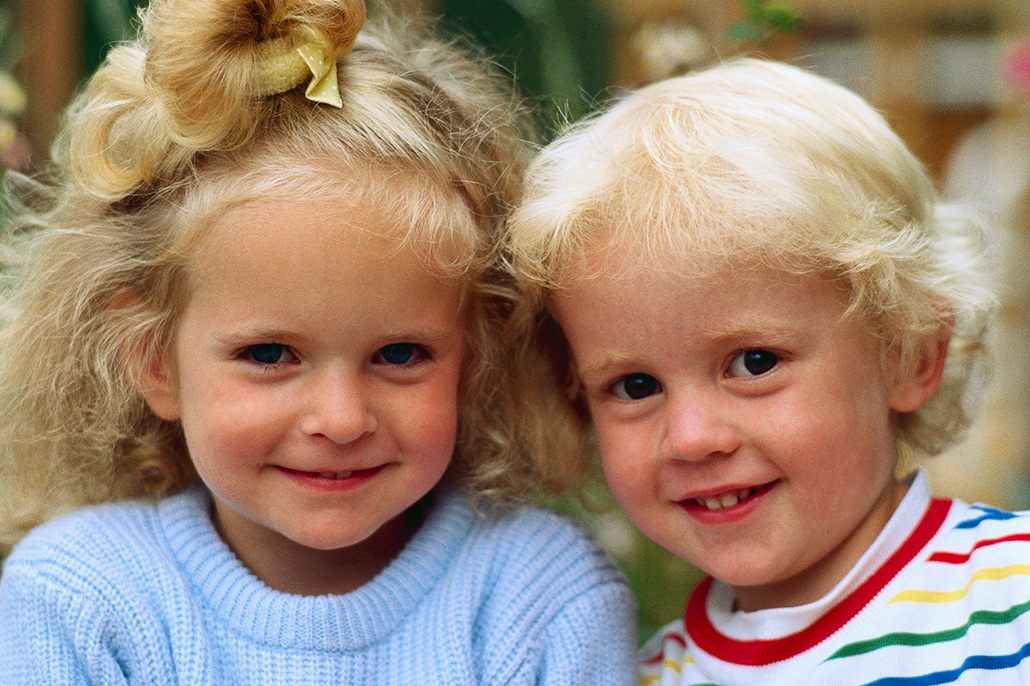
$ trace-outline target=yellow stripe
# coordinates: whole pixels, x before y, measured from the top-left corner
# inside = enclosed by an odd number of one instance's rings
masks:
[[[666,658],[662,664],[662,671],[660,674],[643,676],[638,682],[639,686],[647,686],[660,680],[663,674],[670,670],[678,674],[682,674],[682,670],[681,665],[671,658]],[[694,659],[688,655],[683,664],[694,664]]]
[[[902,591],[892,598],[888,603],[903,602],[912,602],[940,604],[955,601],[965,597],[968,593],[973,583],[983,580],[1000,580],[1014,576],[1030,576],[1030,565],[1018,564],[1005,567],[980,569],[974,574],[970,581],[964,588],[948,592],[940,591],[914,590]]]

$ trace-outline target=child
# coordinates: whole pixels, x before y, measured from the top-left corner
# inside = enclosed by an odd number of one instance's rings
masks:
[[[531,387],[519,387],[503,371],[502,329],[515,290],[496,264],[497,233],[517,193],[524,150],[519,111],[491,73],[449,45],[417,37],[413,26],[363,31],[364,5],[353,0],[156,0],[142,18],[145,41],[116,49],[73,108],[57,153],[59,183],[45,212],[22,216],[10,244],[30,250],[10,297],[0,373],[3,522],[10,540],[42,521],[8,556],[0,583],[0,673],[5,684],[599,684],[625,684],[635,668],[632,600],[616,568],[569,522],[513,501],[541,483],[558,487],[572,476],[551,466],[548,449],[562,450],[570,433],[553,424]]]
[[[743,59],[641,89],[553,143],[531,167],[524,202],[510,220],[510,259],[535,296],[545,300],[571,351],[572,397],[589,409],[606,477],[620,505],[647,536],[710,575],[693,591],[684,614],[644,647],[642,684],[1030,684],[1030,566],[1030,517],[931,497],[923,472],[907,477],[898,456],[933,455],[954,441],[968,421],[968,393],[983,360],[981,343],[991,305],[980,232],[939,203],[927,175],[878,114],[847,90],[790,66]]]

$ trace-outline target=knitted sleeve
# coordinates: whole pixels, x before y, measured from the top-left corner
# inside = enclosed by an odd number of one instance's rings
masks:
[[[19,565],[15,559],[6,568],[0,582],[0,674],[4,675],[4,683],[13,685],[50,684],[61,686],[79,684],[129,684],[117,656],[119,649],[110,623],[103,615],[106,602],[76,592],[53,578],[47,578]],[[76,585],[74,579],[67,579],[69,585]]]
[[[167,639],[142,609],[129,575],[105,564],[118,554],[104,546],[101,521],[84,517],[43,526],[19,545],[5,563],[0,583],[0,682],[6,685],[144,684],[166,682],[174,670],[166,651]]]
[[[595,686],[632,684],[636,661],[635,608],[631,594],[620,572],[602,551],[573,525],[549,513],[528,510],[499,532],[507,541],[496,549],[497,582],[484,610],[481,641],[476,650],[482,651],[484,670],[480,680],[485,683],[574,686],[578,684]]]
[[[563,686],[580,684],[584,686],[623,686],[632,682],[629,676],[636,670],[632,634],[626,630],[633,627],[635,622],[632,600],[623,586],[607,585],[597,587],[568,605],[552,621],[548,629],[538,683],[542,686]]]

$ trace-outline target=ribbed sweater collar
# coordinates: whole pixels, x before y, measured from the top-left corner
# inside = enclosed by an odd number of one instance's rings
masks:
[[[469,533],[474,515],[457,492],[441,492],[427,519],[402,552],[373,580],[349,594],[311,597],[281,593],[266,586],[245,568],[217,534],[210,517],[210,496],[206,490],[197,488],[159,503],[159,514],[168,544],[203,599],[226,627],[259,642],[315,650],[358,650],[387,636],[422,601],[454,559],[454,552]]]

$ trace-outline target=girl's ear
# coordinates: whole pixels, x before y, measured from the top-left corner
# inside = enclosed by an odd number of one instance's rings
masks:
[[[169,421],[179,420],[175,375],[168,362],[168,354],[156,341],[139,342],[123,342],[121,353],[122,362],[128,375],[150,408],[159,418]],[[110,308],[113,315],[137,305],[139,298],[135,293],[126,291],[119,294],[111,301]]]
[[[910,412],[919,408],[931,398],[939,386],[943,373],[952,331],[953,324],[950,319],[942,324],[939,331],[926,335],[920,343],[917,362],[907,372],[900,369],[891,398],[891,408],[898,412]]]
[[[158,417],[167,421],[174,421],[180,418],[178,407],[178,394],[173,371],[167,363],[167,351],[153,353],[140,360],[137,372],[133,375],[139,390],[150,408]]]

